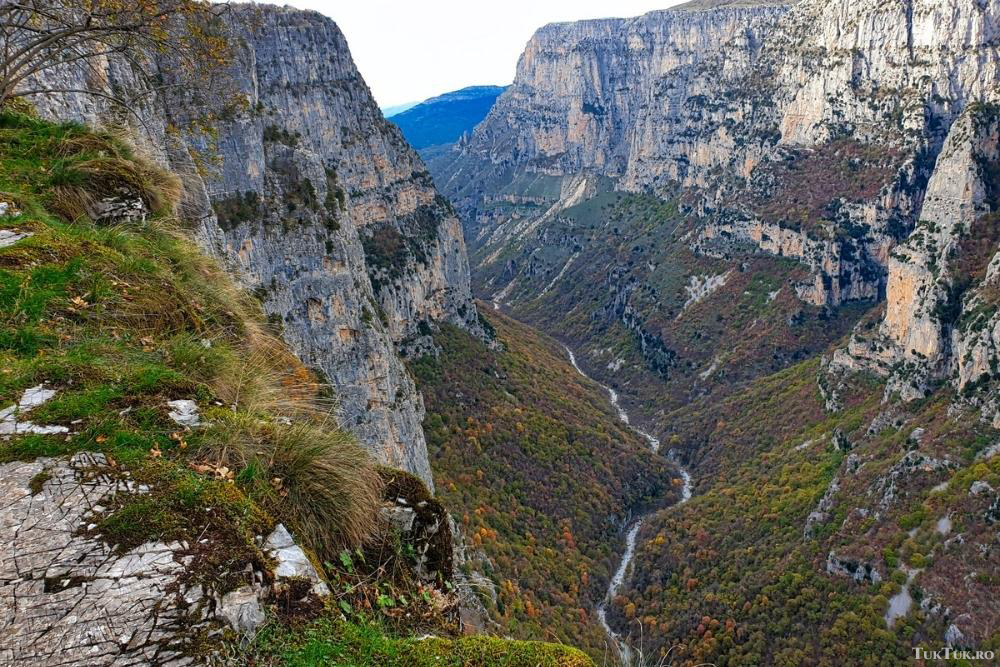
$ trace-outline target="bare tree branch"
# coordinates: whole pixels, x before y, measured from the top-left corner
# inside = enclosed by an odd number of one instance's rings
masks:
[[[225,3],[212,4],[204,0],[3,0],[0,10],[0,106],[10,99],[47,93],[91,95],[112,102],[139,117],[131,102],[118,93],[93,84],[107,79],[109,58],[122,71],[130,71],[145,91],[140,97],[160,88],[152,83],[160,75],[156,61],[167,58],[178,71],[176,76],[188,78],[192,87],[210,80],[216,73],[226,71],[231,61],[231,50],[226,21],[219,20],[229,8]],[[205,97],[211,98],[214,92],[221,107],[233,102],[222,97],[223,91],[204,90]],[[85,84],[80,86],[61,83],[68,80]],[[45,76],[49,72],[60,72],[59,77]]]

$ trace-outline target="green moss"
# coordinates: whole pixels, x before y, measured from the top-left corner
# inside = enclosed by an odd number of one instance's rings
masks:
[[[43,489],[45,483],[52,478],[51,472],[47,469],[43,469],[29,480],[29,489],[32,495],[38,495]]]
[[[401,497],[406,500],[408,506],[413,508],[419,525],[432,525],[438,522],[442,527],[429,541],[419,545],[427,569],[439,575],[438,585],[447,586],[453,577],[453,540],[446,507],[434,497],[423,482],[416,476],[404,471],[385,467],[379,467],[379,473],[384,483],[384,497],[391,502]]]
[[[278,664],[290,667],[311,667],[323,665],[378,665],[382,667],[593,667],[593,662],[578,650],[557,644],[499,639],[494,637],[478,636],[455,639],[431,638],[422,640],[394,638],[386,634],[382,627],[373,623],[353,623],[321,621],[296,632],[289,632],[283,628],[270,626],[259,635],[251,650],[262,664]]]
[[[127,551],[146,542],[160,540],[172,541],[184,535],[182,529],[186,526],[184,516],[171,505],[163,505],[160,498],[140,497],[129,502],[98,524],[98,528],[103,536],[121,551]]]

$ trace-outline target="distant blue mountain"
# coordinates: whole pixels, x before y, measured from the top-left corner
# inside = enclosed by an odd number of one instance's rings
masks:
[[[421,102],[417,101],[413,101],[407,103],[385,107],[381,109],[385,118],[389,118],[417,106]]]
[[[419,150],[427,147],[455,142],[465,131],[471,131],[488,113],[497,97],[505,90],[507,86],[471,86],[428,99],[407,110],[393,116],[391,120],[399,127],[405,137],[413,147]]]

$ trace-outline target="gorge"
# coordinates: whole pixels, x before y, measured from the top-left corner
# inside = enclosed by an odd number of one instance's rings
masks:
[[[200,127],[197,89],[168,53],[155,53],[158,90],[123,60],[101,55],[83,76],[68,63],[36,73],[31,84],[54,91],[0,110],[0,428],[0,598],[0,664],[70,664],[687,665],[910,665],[915,648],[1000,651],[1000,4],[992,0],[696,0],[645,15],[541,25],[524,48],[511,86],[463,88],[385,120],[332,17],[288,7],[233,4],[225,72],[241,104]],[[80,90],[95,81],[107,92],[141,89],[131,114]]]
[[[847,2],[804,0],[796,3],[694,2],[639,17],[549,25],[537,31],[522,54],[514,82],[471,135],[428,156],[430,172],[462,217],[471,258],[473,291],[507,313],[561,339],[618,398],[634,422],[696,469],[698,494],[676,513],[657,511],[639,529],[633,573],[606,612],[612,628],[642,635],[646,653],[732,664],[859,662],[873,653],[904,661],[910,635],[992,647],[999,610],[990,602],[995,561],[989,505],[963,479],[993,474],[996,380],[996,310],[995,159],[998,59],[997,6],[979,2]],[[820,599],[832,600],[865,630],[848,640],[836,614],[768,621],[767,608],[814,608]],[[915,580],[922,600],[890,628],[897,640],[880,634],[892,597]],[[960,514],[967,523],[962,540],[936,533],[934,521]],[[978,582],[955,596],[946,581]]]

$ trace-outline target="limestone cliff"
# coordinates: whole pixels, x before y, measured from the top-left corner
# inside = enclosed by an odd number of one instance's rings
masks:
[[[524,50],[515,81],[469,140],[458,145],[454,156],[434,161],[437,180],[468,216],[480,242],[494,246],[518,237],[514,230],[498,232],[507,219],[490,204],[490,194],[499,193],[523,203],[539,197],[549,205],[566,193],[560,183],[581,173],[609,177],[615,189],[669,193],[679,187],[700,190],[691,208],[712,218],[723,217],[727,233],[759,246],[750,229],[766,229],[771,238],[790,228],[824,242],[822,248],[805,241],[790,254],[812,267],[814,287],[798,290],[806,302],[835,306],[847,300],[870,299],[884,289],[889,249],[914,226],[929,172],[949,126],[970,102],[993,99],[998,78],[996,5],[972,0],[897,2],[805,0],[793,6],[763,3],[698,3],[636,18],[550,25],[538,31]],[[795,173],[823,171],[823,177],[804,183]],[[783,202],[784,206],[764,206],[767,200]]]
[[[494,164],[504,161],[538,172],[560,175],[592,170],[618,179],[621,185],[634,190],[675,181],[692,184],[709,182],[713,167],[734,165],[746,177],[766,152],[776,146],[818,146],[845,132],[865,142],[932,133],[942,140],[940,123],[949,124],[968,102],[993,96],[997,74],[995,5],[968,0],[897,2],[806,0],[796,5],[776,3],[696,3],[631,19],[613,19],[549,25],[536,32],[519,61],[516,79],[461,151]]]
[[[464,214],[478,288],[498,302],[533,309],[576,272],[584,258],[569,260],[585,242],[581,218],[566,215],[606,190],[653,194],[672,201],[696,223],[683,240],[695,254],[729,263],[752,254],[794,259],[808,272],[788,285],[802,303],[831,310],[851,302],[871,303],[890,293],[886,328],[912,359],[931,358],[937,377],[951,367],[949,348],[962,344],[967,360],[982,356],[986,337],[974,346],[952,340],[951,328],[930,324],[930,313],[960,298],[936,271],[972,217],[990,211],[959,192],[990,171],[976,165],[991,161],[988,137],[958,147],[972,131],[966,118],[979,105],[998,101],[1000,66],[997,4],[970,0],[887,1],[805,0],[797,3],[695,3],[630,19],[612,19],[545,26],[530,40],[519,62],[516,80],[473,134],[431,164],[436,180]],[[660,333],[654,323],[667,307],[657,286],[656,241],[638,246],[610,267],[611,276],[645,265],[650,277],[634,275],[631,302],[604,311],[634,310],[628,325],[645,339]],[[907,259],[925,233],[921,221],[932,219],[937,248]],[[919,282],[939,296],[915,303]],[[660,295],[639,309],[635,302],[643,291]],[[903,360],[887,351],[883,365]],[[620,224],[612,233],[628,236]]]
[[[429,321],[451,321],[467,326],[476,324],[461,228],[448,203],[438,195],[423,164],[393,125],[385,121],[350,57],[345,39],[332,21],[316,13],[262,6],[264,27],[249,34],[240,64],[252,111],[221,129],[218,145],[223,169],[207,179],[206,188],[219,218],[224,256],[236,262],[252,287],[259,290],[268,312],[281,318],[287,339],[307,363],[321,368],[336,391],[344,422],[385,461],[417,473],[427,482],[431,479],[421,427],[423,402],[392,347],[416,339]]]
[[[333,21],[317,13],[264,5],[235,8],[233,79],[246,99],[246,111],[217,124],[214,141],[204,134],[184,135],[180,142],[167,128],[184,126],[185,110],[174,98],[154,100],[145,110],[140,133],[187,181],[186,217],[197,221],[202,244],[237,269],[245,285],[261,298],[267,311],[304,363],[321,371],[336,393],[340,418],[381,461],[412,471],[429,483],[431,477],[422,430],[423,402],[397,352],[426,348],[430,323],[447,321],[478,331],[478,320],[469,285],[469,271],[460,224],[449,203],[437,193],[423,164],[393,124],[386,122],[352,60],[345,38]],[[99,121],[107,112],[96,100],[74,96],[55,96],[38,101],[39,109],[53,117]],[[104,71],[110,86],[135,84],[126,72],[111,61]],[[164,62],[164,76],[176,76]]]
[[[787,10],[780,6],[722,8],[715,11],[658,11],[633,19],[607,19],[548,25],[538,30],[528,43],[518,63],[514,84],[501,96],[485,121],[477,128],[465,151],[494,165],[523,166],[529,170],[562,177],[586,170],[637,182],[635,161],[650,153],[648,137],[659,134],[667,122],[684,114],[690,80],[697,78],[700,67],[723,44],[732,44],[727,69],[742,69],[755,57],[765,29]]]
[[[885,316],[875,333],[856,332],[846,352],[838,353],[835,366],[870,368],[891,377],[887,391],[898,392],[905,400],[923,397],[937,381],[950,378],[966,397],[985,403],[985,413],[1000,425],[996,401],[989,389],[998,364],[997,269],[999,260],[997,221],[997,166],[1000,162],[1000,117],[996,105],[971,105],[952,126],[933,170],[920,213],[920,222],[905,242],[894,248],[890,256]]]

